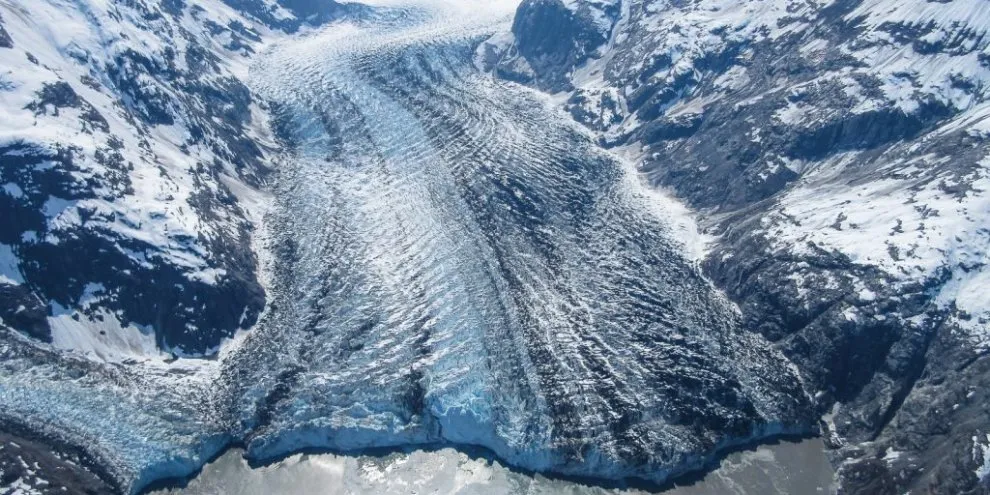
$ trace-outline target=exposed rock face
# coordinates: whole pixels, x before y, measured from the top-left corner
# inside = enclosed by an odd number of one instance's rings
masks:
[[[612,26],[619,15],[619,2],[612,0],[599,0],[592,2],[575,2],[568,0],[541,0],[532,2],[524,2],[518,10],[514,19],[511,32],[514,37],[513,52],[496,65],[499,75],[505,78],[521,82],[535,84],[541,88],[552,91],[573,89],[569,79],[569,69],[587,61],[610,36]]]
[[[295,33],[301,28],[306,26],[313,27],[346,17],[353,19],[371,15],[373,10],[367,6],[357,3],[341,3],[330,0],[315,1],[311,0],[221,0],[226,4],[248,19],[259,22],[268,27],[288,33]]]
[[[0,48],[13,48],[13,43],[8,32],[6,30],[3,25],[3,19],[4,18],[0,17]]]
[[[701,213],[716,240],[704,263],[706,273],[740,305],[746,325],[770,338],[798,365],[835,441],[835,457],[846,490],[867,493],[923,490],[950,493],[979,490],[989,419],[976,395],[985,376],[990,302],[984,296],[987,286],[988,156],[986,34],[990,27],[986,5],[972,1],[933,2],[881,0],[837,2],[771,1],[726,2],[717,0],[690,2],[658,1],[625,2],[606,42],[591,34],[596,25],[544,1],[524,1],[511,37],[494,37],[483,47],[496,74],[511,73],[514,67],[527,66],[532,84],[553,91],[573,86],[565,107],[608,145],[629,151],[654,183],[671,189]],[[515,30],[528,27],[518,19],[543,18],[563,29],[558,38],[598,48],[589,61],[569,56],[571,49],[541,42],[549,33],[528,36]],[[597,2],[577,2],[572,11],[595,8]]]
[[[87,469],[85,455],[73,450],[61,451],[49,444],[3,431],[0,435],[0,486],[11,489],[13,493],[54,494],[58,493],[101,494],[110,493],[117,489]],[[91,465],[87,468],[98,470],[97,466]]]

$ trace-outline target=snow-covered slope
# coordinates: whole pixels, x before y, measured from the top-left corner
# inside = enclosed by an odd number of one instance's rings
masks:
[[[871,491],[935,488],[947,492],[974,489],[979,460],[969,454],[990,427],[979,385],[986,376],[985,354],[990,343],[990,301],[987,297],[990,210],[987,84],[990,80],[990,4],[977,0],[759,0],[635,1],[610,10],[597,1],[526,0],[521,6],[511,33],[494,36],[479,50],[492,73],[552,91],[573,116],[597,133],[603,143],[626,152],[655,185],[668,188],[697,211],[714,240],[705,272],[741,306],[746,323],[771,339],[798,365],[837,443],[844,437],[849,446],[836,452],[847,489]],[[547,17],[578,26],[550,36],[537,31]],[[589,12],[616,12],[607,28]],[[942,427],[921,418],[938,416],[953,426]]]
[[[0,101],[6,116],[0,124],[0,206],[9,219],[0,228],[6,285],[0,315],[9,324],[60,347],[94,352],[105,358],[141,357],[163,351],[202,353],[215,351],[220,339],[255,322],[265,300],[256,275],[256,259],[249,246],[252,225],[236,194],[258,187],[268,172],[266,152],[273,144],[265,115],[241,81],[248,56],[260,39],[240,13],[221,3],[199,3],[183,8],[181,2],[81,3],[45,1],[8,3],[0,7],[12,46],[1,50]],[[48,321],[36,308],[50,307]],[[27,316],[21,307],[35,311]]]

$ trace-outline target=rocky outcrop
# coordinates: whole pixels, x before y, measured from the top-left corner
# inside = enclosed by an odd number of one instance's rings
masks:
[[[568,0],[540,0],[523,3],[516,14],[511,31],[514,41],[506,50],[512,51],[500,56],[496,65],[498,74],[502,77],[521,82],[534,84],[543,89],[554,92],[573,88],[567,75],[573,68],[586,61],[609,39],[613,25],[619,14],[618,1],[575,2]]]
[[[97,494],[112,493],[117,488],[92,473],[89,469],[99,470],[98,466],[88,465],[84,454],[73,450],[59,451],[57,447],[36,438],[27,438],[7,430],[14,430],[13,425],[5,424],[4,430],[0,432],[0,485],[28,493],[53,494],[58,493],[72,493]]]

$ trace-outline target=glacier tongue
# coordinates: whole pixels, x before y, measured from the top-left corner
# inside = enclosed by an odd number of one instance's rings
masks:
[[[510,20],[511,3],[479,10],[481,4],[433,2],[411,6],[410,21],[373,25],[339,25],[272,48],[252,67],[252,86],[280,109],[281,128],[292,149],[277,189],[274,295],[269,316],[224,364],[238,378],[225,393],[253,459],[271,459],[303,447],[354,449],[412,443],[476,444],[488,447],[510,462],[531,469],[604,477],[640,476],[658,481],[700,465],[722,447],[767,435],[808,430],[808,407],[797,378],[783,358],[760,339],[738,328],[735,310],[703,278],[674,235],[671,221],[628,185],[623,166],[562,117],[545,95],[478,73],[472,63],[475,46]]]

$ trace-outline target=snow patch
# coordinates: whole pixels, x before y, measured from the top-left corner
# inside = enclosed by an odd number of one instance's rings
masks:
[[[142,360],[155,357],[160,358],[164,356],[157,346],[153,329],[148,326],[140,326],[133,323],[125,324],[113,313],[103,308],[82,312],[66,308],[56,303],[52,303],[52,315],[48,319],[52,332],[52,343],[55,348],[76,352],[102,361],[119,362],[131,359]],[[99,289],[96,284],[90,284],[80,300],[92,304]]]
[[[975,471],[976,476],[982,481],[987,480],[990,475],[990,434],[986,434],[985,439],[986,443],[981,443],[979,436],[972,436],[973,447],[972,451],[973,459],[979,465]]]
[[[11,246],[0,243],[0,284],[20,285],[25,282],[19,268],[19,261]]]

